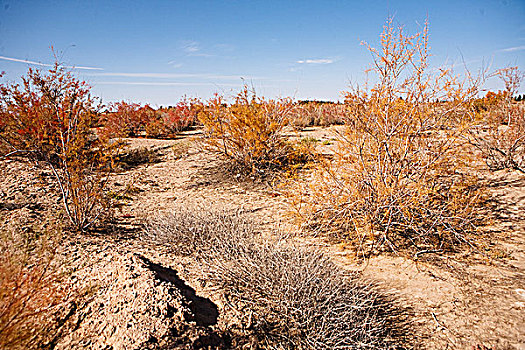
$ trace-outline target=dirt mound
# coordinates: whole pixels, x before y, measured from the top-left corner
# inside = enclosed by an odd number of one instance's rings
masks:
[[[179,278],[176,271],[157,264],[135,253],[100,252],[96,264],[83,268],[78,277],[83,283],[96,285],[91,302],[75,316],[76,329],[65,337],[58,345],[58,349],[80,348],[99,349],[151,349],[166,348],[191,349],[222,348],[225,343],[222,337],[214,328],[218,315],[217,307],[210,300],[200,297]]]

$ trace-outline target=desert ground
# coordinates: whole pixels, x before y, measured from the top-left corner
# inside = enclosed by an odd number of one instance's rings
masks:
[[[485,175],[485,180],[489,183],[494,219],[490,227],[491,243],[500,254],[443,255],[432,254],[411,258],[385,253],[364,260],[357,260],[350,249],[341,244],[299,234],[300,228],[294,223],[286,197],[282,195],[278,181],[253,179],[228,173],[217,155],[205,150],[197,141],[202,132],[197,128],[183,133],[175,140],[126,139],[127,150],[148,149],[149,158],[126,166],[111,175],[110,188],[119,197],[112,224],[107,228],[86,234],[66,235],[60,249],[76,268],[74,276],[79,285],[96,286],[87,303],[73,315],[74,327],[56,343],[56,349],[146,349],[150,348],[183,349],[257,348],[256,339],[241,336],[249,321],[229,308],[221,291],[206,284],[204,269],[191,255],[182,256],[163,246],[150,241],[145,233],[145,224],[182,206],[199,210],[216,209],[242,213],[256,224],[257,229],[270,235],[274,232],[284,232],[291,241],[323,251],[341,268],[358,274],[388,294],[409,311],[410,342],[398,344],[400,348],[449,349],[525,349],[525,176],[514,171],[499,171]],[[43,217],[56,217],[61,210],[61,204],[49,170],[40,170],[19,158],[0,161],[0,215],[4,223],[17,222],[24,226],[31,226]],[[334,135],[333,127],[317,127],[290,134],[294,138],[310,137],[317,139],[322,152],[330,154]]]

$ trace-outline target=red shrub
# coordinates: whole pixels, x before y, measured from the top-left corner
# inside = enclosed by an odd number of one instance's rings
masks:
[[[161,136],[169,137],[179,132],[187,129],[196,124],[198,114],[203,110],[203,103],[197,99],[190,99],[184,98],[173,107],[159,109],[157,113],[161,126]]]
[[[155,111],[147,105],[143,107],[138,104],[121,101],[109,105],[109,110],[103,119],[103,134],[109,137],[132,137],[139,136],[141,132],[146,130],[145,126],[151,123],[154,118]]]

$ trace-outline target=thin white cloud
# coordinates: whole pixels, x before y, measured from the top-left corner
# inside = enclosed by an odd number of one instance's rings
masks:
[[[174,68],[180,68],[184,65],[183,64],[175,60],[171,60],[173,61],[169,61],[168,64]]]
[[[198,53],[189,53],[188,56],[195,57],[215,57],[215,55],[211,54],[204,53],[200,53],[196,52]]]
[[[47,64],[28,60],[22,59],[12,58],[10,57],[0,56],[0,59],[3,60],[16,62],[46,67],[54,67],[54,64]],[[71,69],[92,70],[104,70],[101,68],[94,67],[76,66],[63,66],[66,68]]]
[[[185,40],[187,41],[182,41],[182,45],[181,46],[182,50],[186,53],[186,56],[195,57],[214,57],[215,55],[207,53],[205,53],[201,51],[200,43],[196,41],[190,40]]]
[[[335,60],[333,59],[323,58],[325,59],[312,59],[300,60],[296,61],[296,63],[301,64],[330,64],[335,62]]]
[[[513,52],[518,51],[525,50],[525,45],[523,45],[521,46],[511,47],[503,49],[497,50],[499,52]]]
[[[98,82],[92,84],[94,85],[127,85],[150,86],[211,86],[209,85],[215,86],[219,86],[236,87],[240,84],[220,83],[207,83],[205,82],[201,83],[179,82],[128,82],[106,81]]]
[[[199,43],[195,41],[189,40],[183,42],[182,47],[183,51],[184,51],[189,54],[192,53],[194,53],[200,51]]]
[[[188,78],[210,79],[223,80],[236,80],[241,78],[248,79],[266,79],[262,77],[258,77],[239,75],[227,75],[205,74],[198,74],[176,73],[137,73],[115,72],[107,72],[105,73],[89,73],[84,75],[96,77],[119,77],[142,78],[156,78],[165,79]]]

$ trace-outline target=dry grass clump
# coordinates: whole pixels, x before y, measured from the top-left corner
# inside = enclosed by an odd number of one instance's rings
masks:
[[[232,249],[224,246],[230,244],[237,239],[242,240],[252,240],[257,234],[254,225],[248,221],[239,213],[232,214],[224,211],[211,211],[196,207],[178,207],[168,214],[158,216],[146,223],[143,238],[149,242],[167,247],[174,253],[184,255],[192,255],[205,256],[212,250],[226,252]]]
[[[244,327],[240,332],[245,336],[251,337],[255,348],[274,349],[375,349],[410,348],[406,330],[406,319],[390,298],[382,296],[372,285],[338,268],[324,255],[311,249],[288,244],[284,241],[264,240],[255,230],[253,224],[241,215],[181,208],[169,215],[155,219],[148,226],[147,237],[172,248],[177,252],[185,254],[196,253],[203,263],[209,281],[224,292],[228,305],[243,319]]]
[[[136,148],[125,150],[119,153],[115,158],[115,167],[124,170],[128,170],[135,167],[145,164],[149,164],[158,163],[160,160],[160,156],[157,150],[151,148],[145,147]]]
[[[51,232],[3,228],[0,233],[0,248],[2,252],[0,256],[0,349],[51,349],[72,325],[68,321],[74,314],[84,299],[84,294],[75,287],[68,271],[69,267],[65,266],[66,262],[55,252],[61,237],[58,232]]]
[[[230,256],[216,258],[210,265],[210,280],[225,292],[232,307],[239,312],[243,312],[250,320],[246,327],[255,333],[257,342],[262,348],[279,349],[380,349],[410,347],[402,331],[406,319],[388,298],[383,297],[369,284],[345,273],[322,254],[311,249],[287,245],[283,242],[260,241],[249,245],[242,245],[242,240]]]
[[[204,125],[205,131],[204,142],[207,148],[221,155],[231,166],[232,170],[253,175],[264,175],[266,171],[274,169],[281,169],[291,164],[305,161],[308,157],[304,150],[284,138],[282,133],[284,128],[289,124],[289,115],[293,105],[289,99],[269,100],[259,97],[246,86],[235,98],[235,101],[230,105],[226,104],[221,96],[217,96],[208,102],[203,111],[199,115],[199,121]]]
[[[290,194],[298,216],[305,226],[317,233],[354,243],[360,256],[383,249],[413,254],[424,251],[441,251],[453,249],[457,246],[472,244],[471,236],[480,220],[479,210],[485,198],[476,176],[469,171],[470,155],[465,150],[464,138],[471,124],[470,102],[476,93],[479,82],[471,78],[461,82],[450,70],[442,69],[436,74],[428,69],[428,34],[426,26],[423,32],[413,35],[405,34],[402,27],[395,28],[390,20],[381,34],[381,47],[377,49],[367,45],[374,59],[370,72],[377,76],[374,85],[368,90],[356,88],[346,94],[348,122],[339,139],[339,147],[332,161],[320,162],[307,183],[297,182]]]

